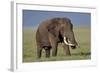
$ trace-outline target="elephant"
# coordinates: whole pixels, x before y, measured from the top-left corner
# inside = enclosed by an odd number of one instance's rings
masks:
[[[66,17],[57,17],[53,18],[44,20],[46,21],[41,22],[37,29],[36,36],[37,50],[37,58],[41,58],[43,48],[45,51],[45,57],[48,58],[50,57],[50,52],[53,54],[51,55],[55,57],[56,55],[57,57],[57,52],[58,44],[61,43],[64,49],[66,56],[69,55],[67,56],[71,56],[71,55],[69,47],[72,47],[70,48],[75,49],[77,46],[77,42],[76,42],[73,30],[73,25],[70,19]]]

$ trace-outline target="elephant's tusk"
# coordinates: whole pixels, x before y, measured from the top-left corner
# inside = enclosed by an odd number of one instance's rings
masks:
[[[66,37],[64,37],[64,43],[67,45],[72,46],[76,46],[73,44],[71,44],[66,41]]]

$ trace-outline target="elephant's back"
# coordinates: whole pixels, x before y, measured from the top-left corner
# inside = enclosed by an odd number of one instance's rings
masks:
[[[38,27],[39,30],[44,29],[46,29],[51,22],[50,21],[52,20],[46,20],[42,22],[41,22]]]

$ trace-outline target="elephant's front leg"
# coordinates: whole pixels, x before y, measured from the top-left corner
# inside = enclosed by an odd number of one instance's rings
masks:
[[[70,51],[69,46],[64,43],[62,43],[63,49],[64,47],[64,51],[66,55],[66,56],[70,56],[71,55]]]
[[[52,56],[57,56],[57,45],[58,47],[57,39],[53,34],[49,33],[49,39],[51,44],[52,50]]]
[[[52,42],[52,56],[57,56],[57,50],[58,42],[57,44],[54,40],[54,42]]]

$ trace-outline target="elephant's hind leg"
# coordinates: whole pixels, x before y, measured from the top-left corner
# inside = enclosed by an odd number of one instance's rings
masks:
[[[37,51],[37,58],[41,58],[42,49],[40,48],[38,48]]]
[[[46,47],[44,48],[45,50],[46,55],[45,53],[47,59],[48,58],[50,57],[50,47]]]

